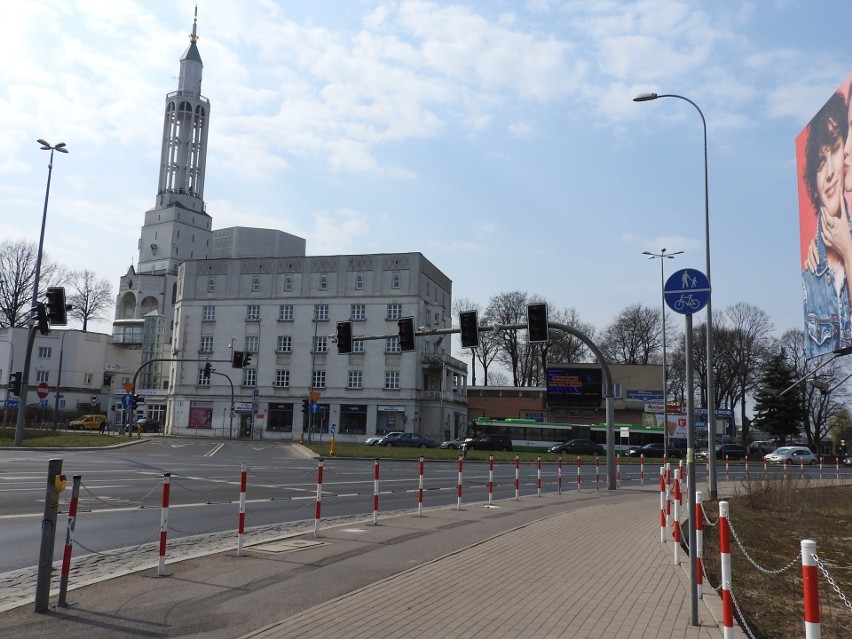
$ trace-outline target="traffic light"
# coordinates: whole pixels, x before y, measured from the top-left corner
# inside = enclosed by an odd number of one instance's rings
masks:
[[[398,322],[398,332],[401,351],[412,351],[416,350],[415,344],[414,317],[403,317]]]
[[[543,342],[547,342],[549,338],[547,311],[547,303],[536,303],[527,305],[527,311],[528,340],[530,343]]]
[[[243,360],[242,365],[243,368],[250,366],[252,354],[248,352],[245,352],[243,356]]]
[[[204,367],[202,373],[202,375],[203,379],[208,380],[210,379],[212,371],[212,367],[210,363],[211,362],[207,362]]]
[[[37,325],[40,335],[48,335],[50,331],[47,312],[44,303],[37,303],[36,308]]]
[[[339,354],[347,354],[352,352],[352,323],[349,321],[344,321],[340,322],[337,322],[337,349]]]
[[[61,326],[67,325],[67,308],[66,304],[65,291],[64,287],[49,287],[46,292],[47,304],[47,314],[50,324]]]
[[[17,396],[20,396],[22,385],[22,372],[15,372],[10,374],[8,391]]]
[[[476,348],[479,344],[479,336],[478,315],[477,311],[465,311],[459,313],[459,318],[461,337],[461,344],[463,348]]]
[[[309,410],[309,400],[307,399],[303,399],[302,402],[302,413],[303,413],[307,414]]]
[[[145,401],[144,397],[137,394],[133,394],[131,400],[131,409],[136,409],[139,404],[143,404]]]
[[[242,368],[244,365],[244,353],[241,351],[234,351],[232,359],[232,368]]]

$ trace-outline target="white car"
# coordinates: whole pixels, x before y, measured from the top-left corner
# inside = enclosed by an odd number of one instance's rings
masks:
[[[383,434],[369,437],[365,440],[365,444],[371,446],[376,445],[378,441],[382,439],[388,435],[396,435],[403,434],[399,431],[393,431],[388,433]]]
[[[783,463],[785,462],[798,465],[803,463],[813,465],[818,463],[817,457],[809,448],[801,446],[786,446],[775,449],[777,450],[764,456],[765,461],[773,463]]]

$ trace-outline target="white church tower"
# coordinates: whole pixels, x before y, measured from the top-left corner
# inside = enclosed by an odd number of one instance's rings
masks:
[[[189,45],[181,57],[178,89],[166,95],[157,196],[154,207],[146,212],[138,246],[138,263],[121,278],[116,304],[113,332],[114,342],[131,348],[143,348],[143,333],[160,335],[166,344],[171,343],[178,267],[185,260],[204,259],[212,256],[212,222],[203,200],[210,111],[210,101],[201,95],[203,65],[197,45],[197,7]],[[159,318],[160,329],[143,330],[146,318]],[[149,344],[144,349],[158,351],[162,349]]]

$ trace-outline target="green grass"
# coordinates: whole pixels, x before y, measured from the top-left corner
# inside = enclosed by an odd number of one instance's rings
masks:
[[[24,429],[22,447],[86,447],[107,446],[127,441],[127,436],[110,435],[88,432],[70,432],[39,429]],[[0,428],[0,446],[14,446],[15,434],[15,428]]]

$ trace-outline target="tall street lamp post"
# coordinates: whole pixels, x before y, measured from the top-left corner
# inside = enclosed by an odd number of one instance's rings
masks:
[[[50,150],[50,157],[48,167],[48,174],[39,242],[33,282],[32,304],[28,321],[28,334],[18,409],[14,446],[22,446],[25,423],[32,350],[36,332],[35,319],[33,315],[38,302],[39,285],[47,211],[48,206],[54,150],[63,153],[68,153],[64,141],[52,146],[42,138],[36,141],[41,145],[41,150]]]
[[[706,405],[707,415],[706,419],[709,469],[708,476],[708,485],[709,499],[713,500],[717,499],[717,471],[715,453],[715,430],[716,426],[713,370],[714,354],[713,345],[712,290],[707,302],[706,343],[706,378],[707,398]],[[711,272],[709,207],[708,165],[707,156],[707,130],[705,117],[698,105],[688,98],[675,94],[642,93],[636,96],[633,100],[637,102],[651,101],[660,98],[675,98],[687,102],[694,107],[701,117],[703,129],[704,155],[705,230],[706,276],[712,287]]]
[[[649,259],[660,259],[661,275],[662,319],[662,357],[663,379],[663,424],[664,446],[664,455],[668,458],[668,436],[667,405],[668,401],[667,394],[666,322],[665,307],[666,307],[665,298],[664,259],[674,259],[675,256],[683,253],[683,251],[677,251],[673,253],[667,253],[666,248],[662,248],[659,254],[647,251],[645,251],[641,254],[649,256]]]

